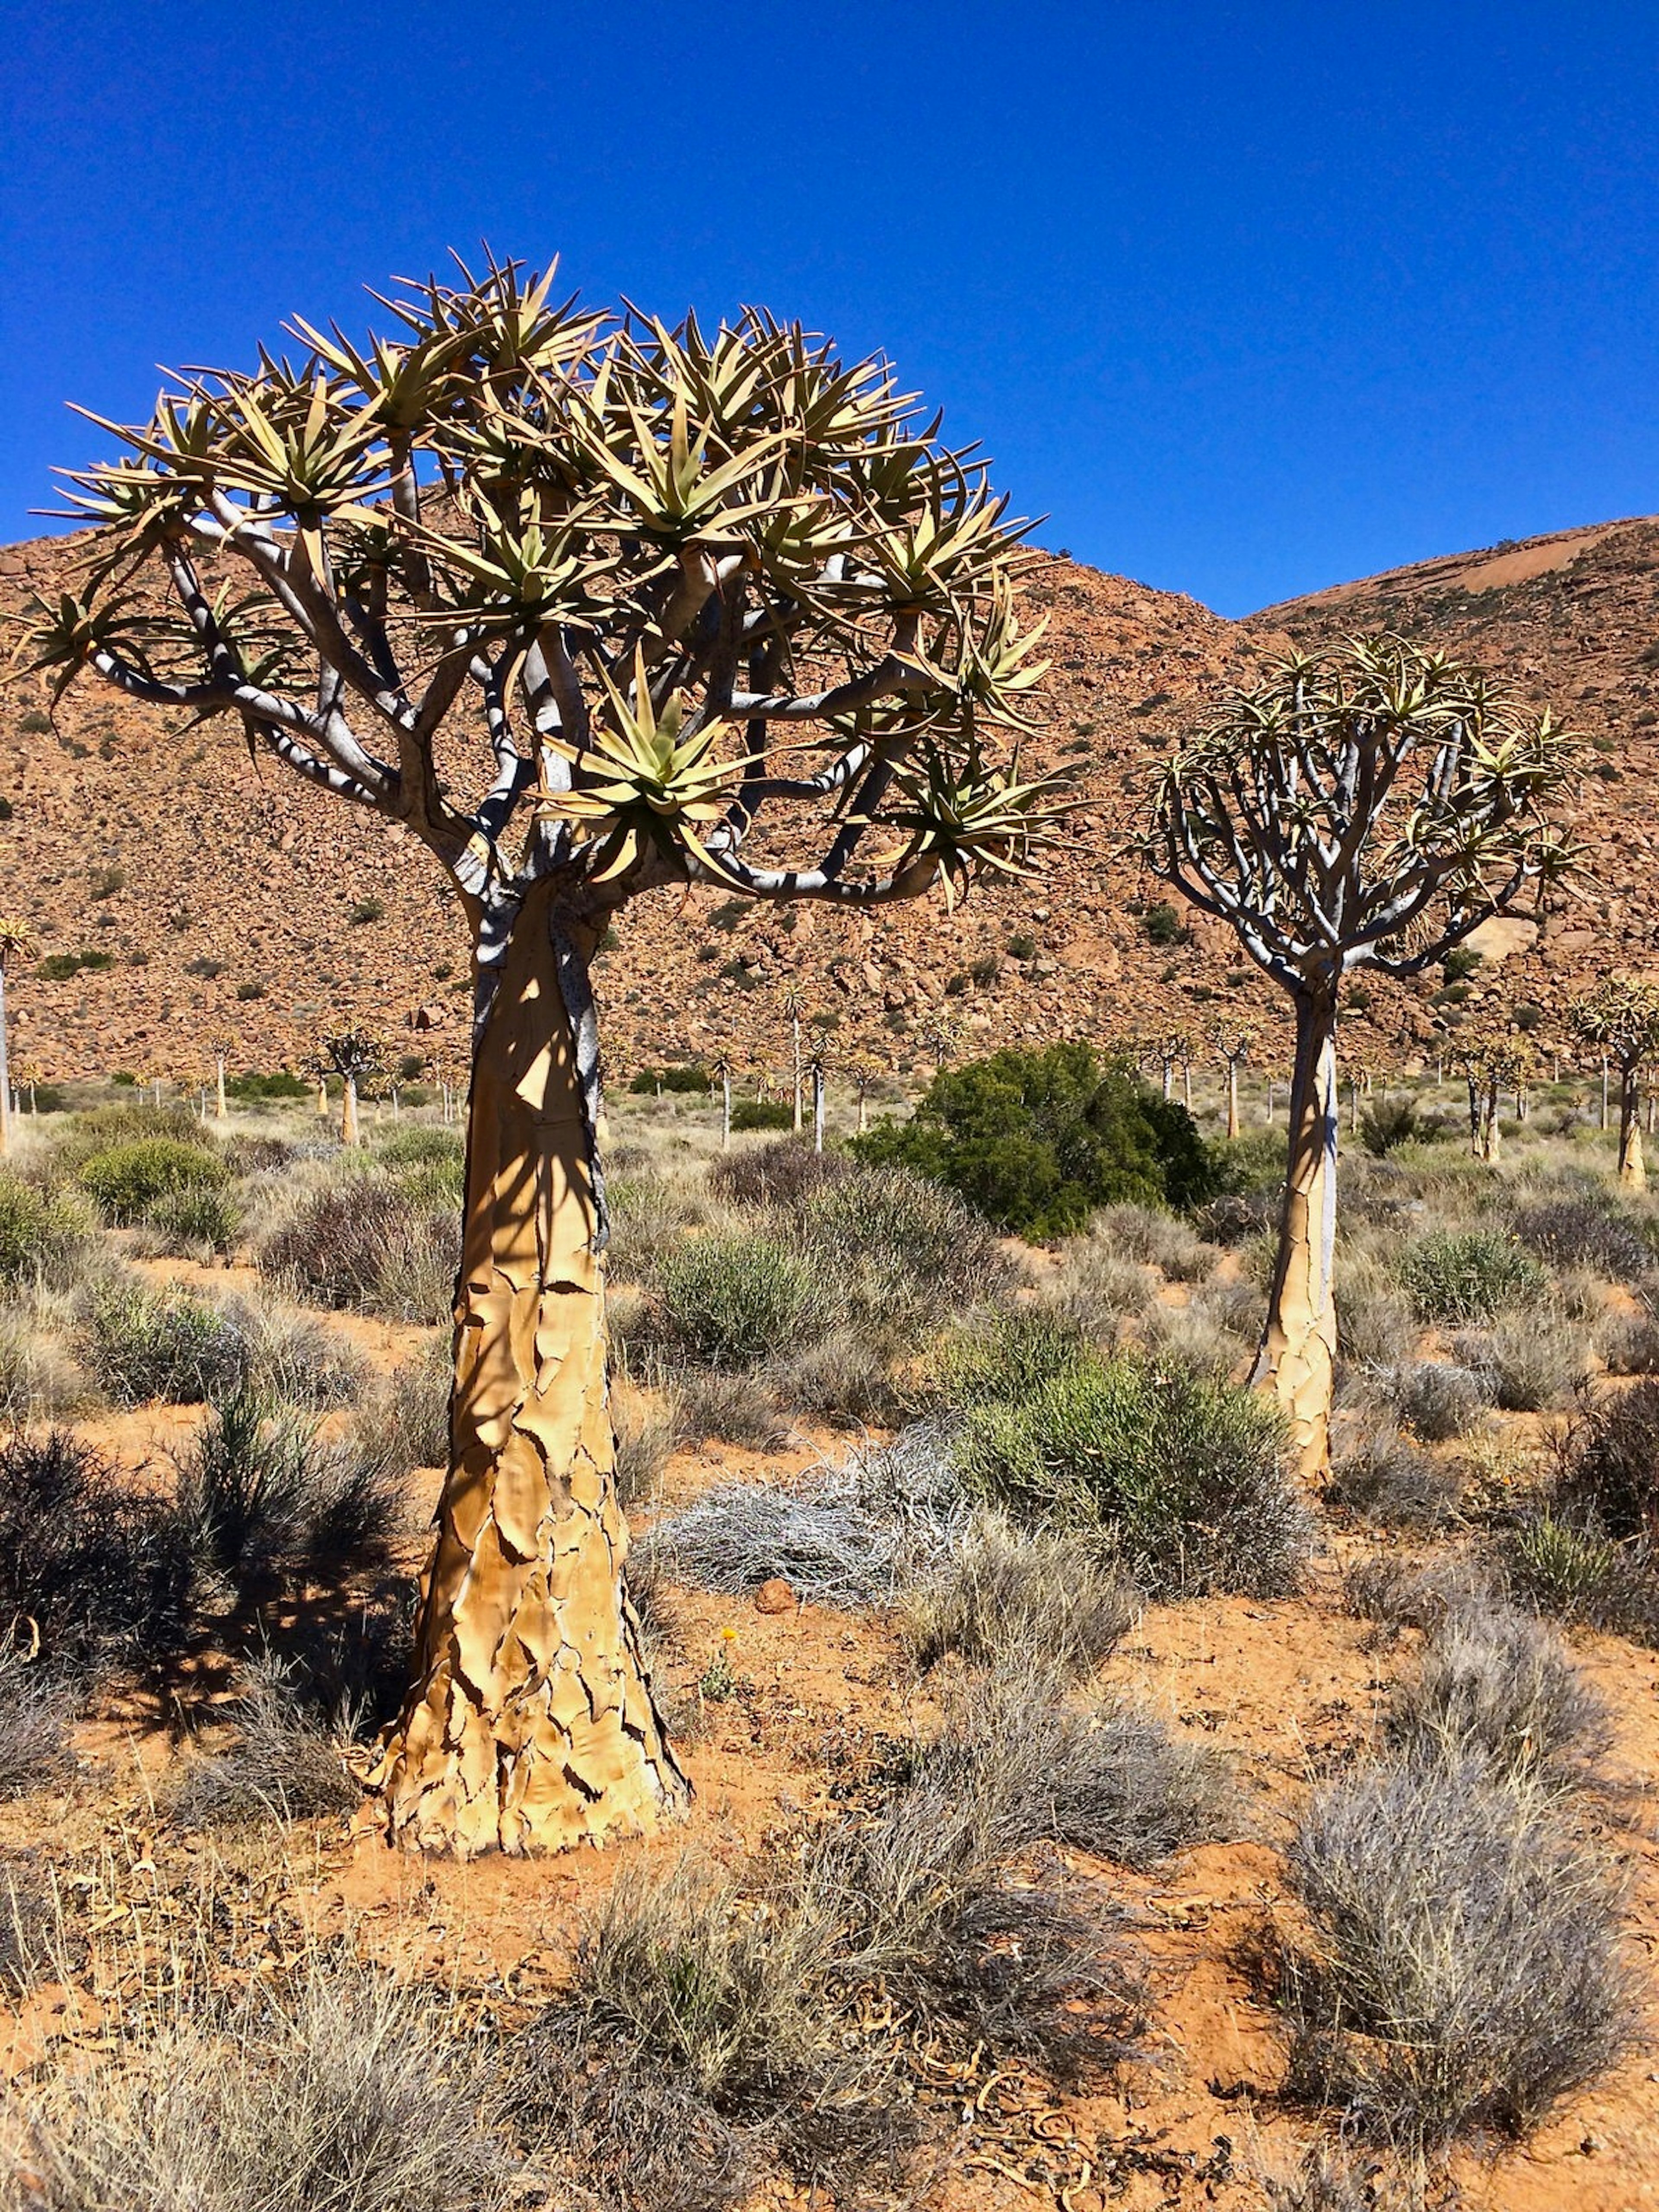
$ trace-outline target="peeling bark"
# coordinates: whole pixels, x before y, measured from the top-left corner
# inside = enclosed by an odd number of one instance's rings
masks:
[[[8,1154],[11,1148],[11,1098],[7,1032],[7,1012],[5,1000],[5,974],[3,962],[0,962],[0,1157]]]
[[[1229,1140],[1235,1140],[1240,1136],[1240,1126],[1237,1072],[1237,1063],[1230,1059],[1227,1063],[1227,1106],[1226,1136]]]
[[[622,1577],[628,1538],[616,1495],[604,1316],[604,1261],[590,1116],[546,883],[527,894],[501,957],[499,981],[478,1039],[470,1110],[465,1244],[456,1310],[456,1377],[451,1412],[451,1459],[418,1620],[416,1680],[373,1777],[393,1840],[412,1847],[462,1852],[549,1850],[642,1830],[685,1803],[689,1789],[661,1729]],[[564,963],[591,955],[593,936],[561,926]]]
[[[341,1141],[343,1147],[356,1147],[360,1140],[357,1093],[355,1079],[349,1074],[343,1079],[343,1098]]]
[[[1336,1349],[1336,1319],[1333,1283],[1339,1108],[1335,1061],[1336,1008],[1334,991],[1309,991],[1296,995],[1296,1054],[1289,1110],[1290,1139],[1285,1205],[1267,1317],[1253,1380],[1273,1392],[1290,1420],[1293,1448],[1301,1474],[1310,1482],[1322,1481],[1328,1469],[1328,1431]]]

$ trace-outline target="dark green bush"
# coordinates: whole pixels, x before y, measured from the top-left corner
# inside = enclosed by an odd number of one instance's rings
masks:
[[[1376,1099],[1362,1115],[1359,1133],[1366,1152],[1381,1158],[1419,1133],[1416,1102],[1409,1097],[1382,1097]]]
[[[240,1208],[226,1189],[215,1186],[193,1185],[155,1200],[146,1210],[147,1224],[159,1235],[163,1250],[173,1255],[187,1255],[204,1248],[220,1255],[233,1250],[241,1233],[242,1218]]]
[[[868,1164],[902,1165],[945,1184],[999,1227],[1032,1237],[1066,1235],[1082,1229],[1093,1208],[1118,1200],[1185,1206],[1202,1203],[1221,1188],[1221,1174],[1184,1108],[1164,1100],[1121,1066],[1099,1063],[1089,1046],[1068,1042],[1038,1051],[1009,1049],[934,1078],[910,1122],[885,1118],[852,1147]]]
[[[1030,1394],[1007,1400],[984,1399],[969,1408],[958,1446],[958,1466],[969,1489],[1029,1521],[1107,1528],[1137,1581],[1151,1590],[1183,1595],[1219,1589],[1268,1596],[1295,1588],[1309,1545],[1309,1523],[1286,1474],[1284,1423],[1277,1409],[1261,1396],[1179,1367],[1165,1373],[1139,1357],[1105,1359],[1086,1352],[1054,1372]]]
[[[629,1086],[631,1093],[637,1095],[653,1095],[659,1091],[669,1093],[708,1095],[711,1079],[706,1069],[695,1066],[678,1065],[653,1069],[642,1069],[635,1073]]]
[[[250,1103],[302,1099],[312,1096],[313,1086],[303,1078],[285,1070],[270,1073],[247,1073],[227,1078],[225,1088],[228,1099]],[[261,995],[263,986],[240,985],[238,997]]]
[[[793,1127],[793,1107],[785,1101],[734,1100],[732,1111],[732,1128],[736,1132],[780,1131]]]
[[[1190,933],[1182,922],[1178,909],[1170,902],[1158,902],[1149,907],[1143,916],[1143,927],[1148,940],[1156,946],[1165,946],[1188,942]]]
[[[216,1188],[228,1181],[230,1172],[222,1160],[200,1146],[165,1137],[153,1137],[113,1146],[93,1155],[82,1166],[77,1178],[106,1221],[125,1225],[144,1218],[157,1201],[182,1193]]]

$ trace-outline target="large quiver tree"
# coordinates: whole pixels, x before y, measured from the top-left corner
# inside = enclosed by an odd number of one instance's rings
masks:
[[[1339,992],[1345,974],[1359,967],[1409,977],[1437,961],[1481,923],[1563,871],[1568,854],[1547,814],[1566,773],[1567,742],[1548,716],[1530,714],[1475,670],[1386,635],[1274,662],[1258,688],[1237,690],[1160,775],[1145,851],[1152,866],[1202,911],[1229,922],[1253,961],[1292,996],[1296,1028],[1285,1200],[1257,1376],[1285,1407],[1302,1470],[1316,1480],[1326,1472],[1336,1336],[1334,1271],[1339,1111],[1335,1057]]]
[[[763,899],[868,903],[959,886],[981,867],[1020,873],[1050,796],[996,757],[1041,671],[1015,614],[1010,567],[1018,538],[980,462],[943,448],[881,361],[844,363],[827,343],[755,311],[716,331],[579,312],[515,264],[405,289],[386,302],[398,334],[365,349],[296,324],[303,360],[190,376],[141,428],[115,430],[131,458],[75,477],[76,508],[95,523],[82,592],[37,610],[35,661],[61,684],[88,667],[137,699],[239,720],[249,743],[347,802],[403,823],[432,850],[457,887],[474,939],[473,1067],[449,1465],[420,1615],[412,1685],[374,1777],[392,1836],[427,1848],[528,1850],[635,1830],[683,1800],[686,1788],[654,1709],[622,1580],[626,1534],[615,1497],[603,1310],[605,1209],[598,1146],[599,1051],[588,963],[614,910],[655,886],[696,884]]]
[[[1604,1067],[1609,1061],[1619,1073],[1619,1180],[1626,1188],[1642,1192],[1648,1186],[1640,1121],[1640,1079],[1642,1069],[1659,1056],[1659,981],[1617,973],[1607,978],[1570,1007],[1570,1018],[1576,1035],[1603,1056]]]

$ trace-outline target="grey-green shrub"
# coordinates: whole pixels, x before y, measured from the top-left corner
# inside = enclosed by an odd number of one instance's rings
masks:
[[[1424,1320],[1452,1324],[1490,1322],[1504,1309],[1538,1298],[1547,1285],[1543,1268],[1515,1238],[1492,1229],[1431,1233],[1409,1248],[1401,1261],[1401,1277]]]
[[[246,1347],[242,1334],[222,1310],[178,1290],[152,1291],[140,1282],[117,1278],[99,1282],[89,1290],[81,1307],[76,1347],[80,1362],[103,1390],[119,1404],[132,1406],[153,1401],[195,1404],[238,1389],[246,1371]]]
[[[767,1232],[712,1232],[688,1238],[659,1261],[651,1304],[652,1334],[661,1349],[703,1365],[725,1370],[750,1369],[823,1331],[826,1293],[819,1273],[798,1244]]]
[[[68,1279],[96,1240],[96,1224],[86,1200],[68,1189],[40,1188],[8,1171],[0,1170],[0,1285],[15,1287],[33,1280],[52,1282]]]
[[[1260,1395],[1184,1370],[1162,1370],[1144,1359],[1085,1354],[1021,1399],[977,1403],[968,1412],[957,1451],[958,1466],[970,1490],[1025,1519],[1108,1530],[1138,1582],[1157,1592],[1188,1595],[1212,1589],[1279,1595],[1296,1587],[1310,1543],[1310,1524],[1287,1473],[1284,1422],[1277,1408]]]

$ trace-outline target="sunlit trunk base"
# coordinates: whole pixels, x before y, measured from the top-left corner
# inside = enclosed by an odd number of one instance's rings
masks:
[[[1267,1319],[1254,1377],[1259,1387],[1272,1390],[1289,1419],[1295,1460],[1304,1480],[1322,1483],[1328,1470],[1328,1436],[1337,1334],[1333,1280],[1339,1112],[1335,1063],[1334,998],[1300,996],[1296,1000],[1296,1062],[1290,1103],[1290,1137],[1285,1198]]]
[[[1240,1136],[1240,1122],[1237,1066],[1230,1062],[1227,1075],[1227,1108],[1226,1134],[1228,1140],[1235,1140]]]
[[[360,1142],[357,1094],[354,1078],[347,1077],[343,1081],[341,1137],[342,1146],[356,1147]]]
[[[653,1705],[635,1620],[622,1590],[627,1532],[614,1491],[614,1441],[607,1390],[603,1259],[593,1251],[597,1206],[570,1023],[558,988],[545,890],[537,890],[519,917],[475,1067],[470,1113],[465,1232],[458,1299],[451,1458],[420,1614],[415,1681],[373,1778],[393,1839],[411,1847],[459,1852],[550,1850],[639,1832],[683,1805],[689,1793]]]
[[[1632,1071],[1622,1080],[1620,1097],[1620,1122],[1618,1179],[1622,1187],[1636,1192],[1645,1192],[1647,1182],[1635,1073]]]

